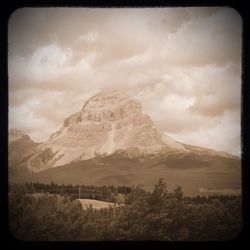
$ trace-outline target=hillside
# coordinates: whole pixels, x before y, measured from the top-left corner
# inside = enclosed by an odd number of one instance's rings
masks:
[[[79,161],[35,173],[25,171],[16,175],[11,177],[11,181],[15,182],[34,181],[46,183],[54,182],[61,184],[72,184],[99,185],[127,185],[131,186],[139,184],[146,189],[151,189],[156,181],[161,177],[165,179],[170,189],[175,188],[177,184],[182,186],[186,193],[190,195],[197,194],[200,188],[211,189],[237,189],[241,188],[241,168],[240,159],[236,157],[226,157],[222,155],[212,155],[209,151],[205,154],[188,152],[180,155],[177,151],[173,151],[160,154],[156,154],[146,155],[139,157],[128,155],[127,152],[117,152],[110,155],[96,157],[92,159]]]

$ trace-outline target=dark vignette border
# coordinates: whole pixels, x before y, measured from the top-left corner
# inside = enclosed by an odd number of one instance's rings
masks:
[[[247,232],[249,228],[249,214],[246,212],[249,211],[249,181],[248,181],[250,162],[249,137],[249,131],[246,129],[249,128],[250,112],[250,106],[248,102],[250,96],[249,69],[249,26],[246,24],[250,23],[247,14],[247,3],[237,1],[231,2],[224,0],[212,0],[208,1],[188,0],[157,0],[153,1],[139,0],[135,1],[127,0],[123,1],[115,0],[111,0],[107,1],[103,0],[73,0],[69,1],[63,0],[58,1],[38,0],[34,1],[30,0],[10,1],[5,4],[1,1],[0,10],[0,101],[1,99],[0,108],[0,154],[1,158],[0,171],[0,206],[2,209],[0,223],[0,239],[6,243],[8,247],[36,248],[59,247],[119,247],[161,247],[165,248],[178,247],[207,248],[222,247],[240,247],[241,242],[247,243]],[[233,8],[238,11],[242,18],[243,27],[242,74],[242,84],[241,103],[242,107],[241,126],[242,164],[243,212],[243,228],[240,235],[236,239],[223,242],[218,241],[214,242],[141,242],[137,241],[129,242],[26,242],[20,241],[14,238],[9,231],[8,224],[8,20],[11,14],[17,9],[23,7],[122,7],[187,7],[190,6],[228,6]]]

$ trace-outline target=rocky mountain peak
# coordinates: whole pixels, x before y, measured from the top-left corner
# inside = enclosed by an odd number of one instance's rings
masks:
[[[65,119],[62,127],[50,137],[47,141],[40,145],[36,152],[29,160],[28,167],[35,171],[51,167],[63,165],[75,161],[93,158],[97,155],[110,154],[118,150],[128,150],[135,147],[140,153],[150,153],[155,152],[167,147],[178,149],[183,148],[179,143],[171,141],[162,134],[154,125],[151,119],[148,115],[144,114],[140,102],[133,97],[125,93],[114,91],[112,92],[102,92],[97,94],[85,102],[82,109]]]
[[[134,107],[141,110],[141,106],[139,102],[134,98],[124,93],[123,93],[115,91],[113,92],[102,92],[94,96],[87,101],[84,105],[82,111],[95,110],[93,111],[102,110],[106,110],[110,109],[111,110],[115,110],[127,105],[127,106],[131,108]]]
[[[90,122],[101,123],[105,122],[112,123],[128,118],[134,115],[138,115],[142,113],[142,108],[140,103],[134,98],[126,94],[118,92],[113,92],[103,93],[101,92],[88,100],[84,105],[81,111],[76,113],[72,115],[64,121],[64,126],[68,127],[73,124]]]

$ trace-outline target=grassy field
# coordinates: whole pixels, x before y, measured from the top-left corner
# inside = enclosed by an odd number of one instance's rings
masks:
[[[83,208],[86,208],[92,206],[92,208],[97,209],[108,208],[113,206],[117,206],[117,204],[109,202],[102,201],[98,200],[88,199],[77,199],[81,204]]]

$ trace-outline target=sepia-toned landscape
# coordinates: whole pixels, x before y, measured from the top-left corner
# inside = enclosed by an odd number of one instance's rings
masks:
[[[236,10],[226,7],[180,8],[96,8],[26,8],[15,10],[9,21],[9,161],[9,228],[15,238],[30,241],[203,241],[235,239],[240,233],[242,224],[240,117],[241,119],[241,60],[242,26],[241,19]]]

